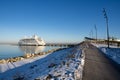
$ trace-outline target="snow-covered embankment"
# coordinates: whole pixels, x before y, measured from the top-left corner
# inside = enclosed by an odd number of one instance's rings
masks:
[[[72,48],[69,48],[57,51],[56,52],[45,55],[39,56],[31,59],[27,59],[16,62],[3,64],[0,64],[0,80],[18,80],[16,79],[25,80],[35,80],[33,79],[40,80],[44,80],[48,79],[48,80],[52,79],[55,80],[53,79],[61,80],[59,79],[75,80],[79,79],[80,80],[82,79],[82,74],[84,62],[84,57],[82,53],[83,52],[80,46],[81,45],[77,46],[76,46]]]

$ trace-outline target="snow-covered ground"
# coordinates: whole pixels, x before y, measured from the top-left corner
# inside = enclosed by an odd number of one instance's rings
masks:
[[[110,46],[110,48],[107,48],[107,45],[103,44],[92,44],[94,45],[100,49],[104,54],[105,52],[105,56],[106,55],[114,61],[118,63],[119,65],[120,63],[120,48],[116,46]]]
[[[82,78],[82,74],[84,63],[84,59],[83,52],[85,52],[81,50],[84,50],[79,46],[81,45],[61,50],[51,53],[44,55],[29,59],[25,59],[17,62],[10,63],[0,64],[0,80],[35,80],[33,79],[40,80],[78,80],[76,79],[81,80]]]

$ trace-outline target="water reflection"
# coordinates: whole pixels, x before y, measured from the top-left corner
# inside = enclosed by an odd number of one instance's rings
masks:
[[[44,51],[45,47],[46,46],[19,46],[20,50],[21,50],[25,53],[38,53]]]
[[[19,46],[13,45],[15,46],[11,45],[0,45],[0,59],[4,59],[9,58],[21,56],[25,55],[25,53],[31,53],[32,54],[42,52],[46,52],[53,49],[63,48],[65,47],[57,46]]]

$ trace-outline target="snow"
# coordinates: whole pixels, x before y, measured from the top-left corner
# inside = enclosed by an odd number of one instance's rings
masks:
[[[110,48],[107,48],[107,45],[103,44],[92,44],[97,47],[108,57],[119,64],[120,64],[120,48],[116,46],[110,46]]]
[[[35,80],[33,79],[40,80],[47,80],[45,79],[54,80],[77,80],[77,79],[81,80],[82,78],[82,74],[84,63],[84,54],[83,54],[84,52],[80,46],[81,45],[70,48],[65,49],[56,51],[57,52],[50,53],[46,55],[39,56],[34,58],[26,59],[20,60],[22,61],[8,63],[2,64],[0,64],[0,80]]]

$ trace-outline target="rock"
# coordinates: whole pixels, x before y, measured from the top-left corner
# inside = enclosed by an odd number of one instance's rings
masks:
[[[31,57],[34,57],[34,54],[31,54]]]
[[[30,58],[31,56],[32,55],[28,53],[24,55],[24,58]]]
[[[52,68],[53,67],[57,65],[53,63],[52,63],[48,66],[48,68]]]
[[[51,80],[52,76],[53,75],[49,74],[48,75],[46,78],[46,80]]]
[[[3,59],[1,61],[0,59],[0,64],[3,64],[7,62],[5,61],[7,60]]]
[[[36,80],[42,80],[39,78],[35,78],[37,79],[33,79]]]

